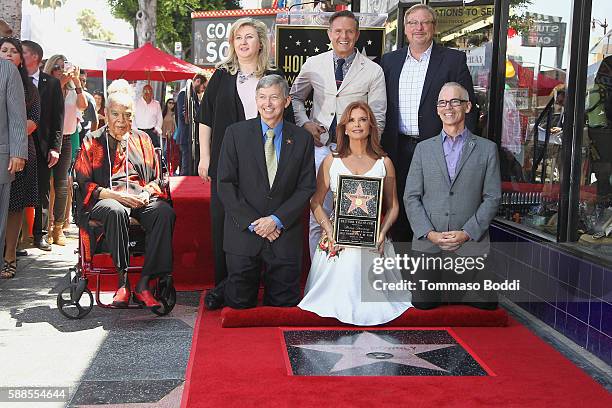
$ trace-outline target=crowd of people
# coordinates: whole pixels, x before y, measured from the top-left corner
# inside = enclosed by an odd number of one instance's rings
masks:
[[[20,79],[19,97],[25,101],[18,114],[9,114],[14,135],[2,128],[0,144],[10,148],[0,151],[0,171],[1,193],[6,195],[10,179],[10,204],[0,211],[9,211],[2,278],[12,277],[16,270],[15,251],[24,206],[36,206],[34,244],[47,250],[42,213],[50,208],[49,241],[59,245],[66,243],[62,232],[69,208],[68,169],[80,145],[75,167],[86,216],[101,222],[113,242],[125,242],[130,216],[139,218],[148,235],[143,275],[135,288],[136,298],[147,306],[160,305],[147,289],[148,279],[172,272],[171,239],[175,216],[159,186],[160,166],[152,149],[162,146],[169,166],[183,176],[197,174],[211,186],[210,212],[216,286],[204,297],[208,309],[223,307],[244,308],[255,307],[263,264],[264,305],[294,306],[349,323],[365,325],[380,324],[395,318],[411,307],[431,309],[447,301],[442,291],[407,291],[400,297],[368,302],[361,298],[362,272],[369,270],[377,257],[393,258],[398,253],[458,257],[470,243],[480,244],[478,254],[487,253],[488,230],[502,195],[496,144],[474,134],[476,121],[474,92],[464,53],[434,43],[437,15],[429,6],[419,4],[407,9],[404,20],[408,47],[384,55],[379,66],[356,50],[360,22],[351,11],[338,11],[329,18],[331,50],[307,59],[291,88],[280,70],[270,64],[267,27],[251,17],[239,19],[230,28],[228,53],[209,80],[199,74],[162,108],[149,85],[145,86],[141,98],[133,99],[129,83],[119,80],[111,84],[106,102],[102,93],[87,94],[78,67],[68,66],[63,55],[51,56],[41,71],[42,49],[35,43],[2,38],[0,56],[13,64],[12,71],[0,64],[0,74]],[[375,250],[339,247],[333,239],[333,207],[338,194],[338,175],[374,176],[384,179],[383,213]],[[111,253],[121,279],[113,302],[120,306],[129,303],[131,290],[126,274],[128,258],[125,245],[112,245]],[[309,237],[311,267],[303,299],[300,288],[302,253],[302,213],[308,205],[311,210]],[[485,309],[497,308],[496,295],[480,293],[461,302]],[[400,270],[390,270],[388,279],[399,283],[403,278]],[[442,282],[448,272],[439,270],[428,277]],[[410,253],[396,244],[413,241]],[[312,106],[308,115],[306,99],[312,93]],[[47,204],[50,184],[54,198]]]

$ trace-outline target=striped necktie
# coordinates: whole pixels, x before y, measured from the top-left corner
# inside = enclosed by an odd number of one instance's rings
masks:
[[[342,84],[344,77],[343,67],[346,61],[346,60],[340,57],[337,61],[337,64],[335,72],[335,77],[337,89],[339,89]],[[337,116],[334,117],[329,129],[330,142],[336,142],[336,138]]]
[[[275,177],[277,170],[277,160],[275,148],[274,143],[274,135],[275,137],[274,129],[270,128],[266,131],[266,139],[264,147],[265,157],[266,161],[266,165],[270,187],[272,187]]]

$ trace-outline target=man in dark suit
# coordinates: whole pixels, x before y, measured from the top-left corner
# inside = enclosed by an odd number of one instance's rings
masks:
[[[406,179],[416,144],[420,141],[438,135],[442,128],[442,123],[436,112],[436,103],[438,95],[443,85],[448,82],[457,82],[468,90],[470,101],[474,107],[466,118],[467,127],[474,132],[477,118],[472,80],[466,64],[466,55],[462,52],[446,48],[433,42],[437,20],[435,11],[427,5],[419,4],[408,9],[405,14],[404,24],[408,46],[383,56],[381,62],[385,76],[387,95],[386,126],[381,139],[383,148],[389,155],[396,167],[398,196],[402,197],[405,189]],[[408,222],[403,205],[400,199],[400,212],[397,220],[391,230],[392,239],[396,242],[409,242],[412,238],[412,231]]]
[[[43,238],[44,234],[43,227],[46,223],[43,219],[43,211],[48,210],[51,168],[58,162],[62,145],[64,109],[64,99],[59,80],[45,73],[39,68],[43,55],[43,50],[40,45],[32,41],[22,41],[25,64],[32,81],[39,91],[41,104],[41,115],[40,122],[34,137],[37,154],[39,205],[35,209],[35,216],[33,228],[34,245],[40,249],[51,252],[51,247]]]
[[[186,88],[181,89],[177,97],[177,102],[175,111],[178,130],[178,137],[176,142],[179,147],[181,159],[180,170],[180,175],[184,176],[197,175],[197,169],[193,162],[192,141],[191,130],[195,125],[195,139],[198,140],[198,128],[193,119],[198,115],[200,102],[197,94],[206,87],[207,79],[203,74],[196,74],[192,80],[192,89],[191,98],[193,102],[192,109],[192,113],[188,110],[186,94]]]
[[[265,287],[264,304],[272,306],[295,306],[300,300],[300,283],[302,251],[302,218],[303,212],[316,188],[313,139],[308,132],[283,119],[283,111],[290,103],[289,88],[285,79],[278,75],[267,75],[259,81],[256,88],[256,102],[260,117],[234,124],[227,128],[222,145],[217,174],[219,196],[225,208],[224,241],[228,271],[225,287],[225,305],[235,308],[248,308],[256,306],[262,262],[265,266],[264,283]]]

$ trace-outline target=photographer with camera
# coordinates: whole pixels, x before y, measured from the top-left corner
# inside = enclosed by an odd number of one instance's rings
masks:
[[[52,170],[53,174],[53,183],[54,199],[50,200],[49,212],[53,211],[53,223],[49,228],[49,242],[62,246],[66,245],[66,239],[63,232],[66,205],[68,194],[68,174],[71,162],[72,151],[71,144],[71,135],[77,132],[78,116],[78,111],[84,111],[87,107],[87,101],[83,93],[82,85],[79,77],[80,69],[72,64],[62,55],[54,55],[48,59],[44,68],[44,72],[58,79],[60,82],[64,98],[64,112],[63,135],[59,160]]]

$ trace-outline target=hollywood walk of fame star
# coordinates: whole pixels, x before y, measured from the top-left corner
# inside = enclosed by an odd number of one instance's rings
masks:
[[[376,196],[364,194],[362,185],[363,184],[359,183],[355,192],[356,193],[344,193],[345,197],[347,197],[351,202],[350,206],[347,212],[347,215],[358,208],[362,209],[368,215],[367,203]]]
[[[301,344],[292,346],[300,348],[317,351],[341,354],[341,359],[337,361],[330,371],[332,373],[373,364],[380,362],[389,362],[397,364],[446,372],[448,371],[418,356],[418,354],[450,347],[456,346],[456,344],[399,344],[389,342],[377,335],[370,332],[362,332],[353,344],[347,345]]]
[[[362,55],[363,55],[371,60],[373,60],[377,57],[375,56],[368,56],[366,50],[366,49],[364,46],[361,51]]]

